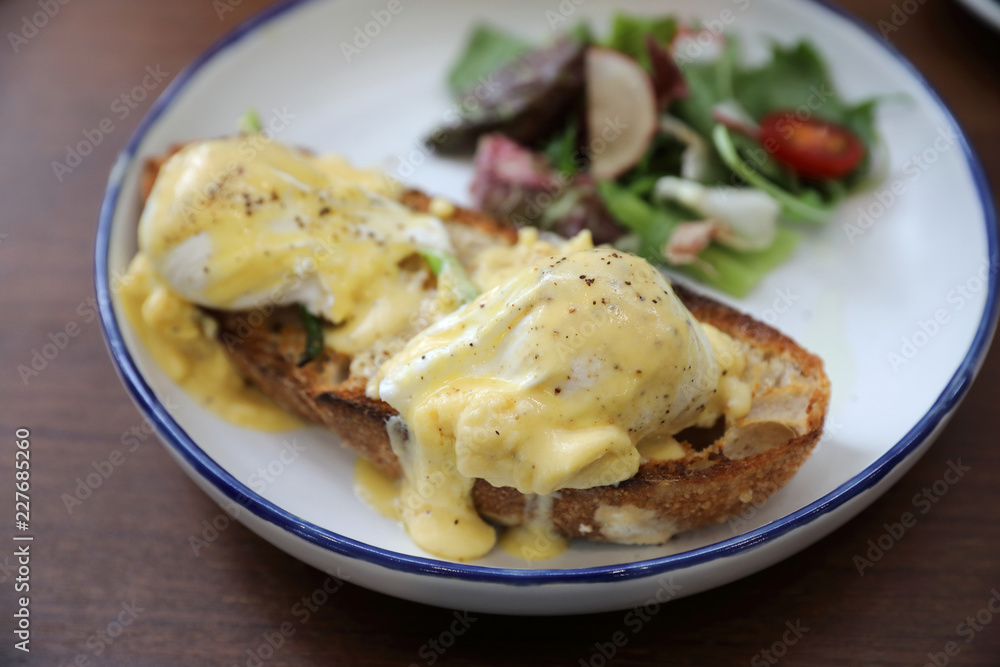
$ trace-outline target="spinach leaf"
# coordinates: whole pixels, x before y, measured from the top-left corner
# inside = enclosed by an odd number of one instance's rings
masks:
[[[320,320],[313,315],[303,306],[299,304],[298,308],[301,319],[306,332],[306,345],[304,353],[300,357],[297,364],[299,368],[303,367],[318,357],[323,352],[324,342],[322,327]]]

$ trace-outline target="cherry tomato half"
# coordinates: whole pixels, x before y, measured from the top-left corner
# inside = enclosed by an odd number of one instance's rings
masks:
[[[841,179],[859,166],[865,155],[865,145],[850,129],[837,124],[817,119],[799,120],[793,111],[777,111],[766,115],[760,122],[759,140],[766,150],[779,162],[787,166],[803,177],[813,179]]]

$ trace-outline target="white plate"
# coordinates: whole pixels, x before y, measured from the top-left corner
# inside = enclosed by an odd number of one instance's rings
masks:
[[[878,191],[848,200],[834,220],[808,237],[794,257],[737,306],[779,327],[825,359],[834,390],[826,435],[801,472],[764,507],[740,521],[692,532],[656,548],[574,543],[567,554],[532,565],[497,551],[474,564],[453,564],[428,556],[413,545],[400,526],[380,517],[356,499],[352,490],[352,457],[318,427],[278,437],[228,425],[199,408],[165,378],[122,318],[110,291],[136,249],[135,228],[140,209],[139,177],[143,161],[177,142],[232,133],[237,117],[253,106],[268,120],[278,112],[295,116],[277,135],[280,140],[346,155],[361,164],[379,164],[425,190],[467,200],[469,164],[429,158],[419,140],[450,109],[443,76],[476,20],[484,17],[538,39],[549,33],[548,7],[529,0],[484,1],[403,0],[397,15],[379,13],[390,2],[290,2],[264,13],[223,40],[178,76],[141,125],[114,167],[101,216],[96,252],[96,276],[103,323],[113,359],[138,406],[155,423],[170,453],[207,493],[264,538],[306,562],[361,585],[396,596],[442,606],[514,614],[563,614],[626,608],[653,599],[696,593],[755,572],[809,545],[857,514],[905,472],[936,436],[971,383],[991,339],[997,316],[995,220],[982,169],[949,112],[916,72],[881,39],[832,7],[810,3],[664,2],[636,0],[615,3],[616,8],[645,13],[674,12],[728,23],[759,56],[769,36],[784,42],[806,36],[819,46],[848,100],[903,91],[912,103],[884,105],[878,120],[892,157],[888,179]],[[276,461],[284,441],[293,438],[305,451],[269,482],[254,477],[258,469]],[[593,1],[574,8],[568,24],[585,17],[604,29],[613,8]],[[348,63],[341,47],[366,30],[375,35]],[[859,211],[870,211],[875,222],[851,240],[846,225],[858,223]]]

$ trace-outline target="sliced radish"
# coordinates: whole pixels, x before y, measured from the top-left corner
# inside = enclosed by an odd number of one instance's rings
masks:
[[[656,96],[651,78],[635,60],[620,52],[604,48],[593,47],[586,52],[586,66],[588,147],[591,159],[591,172],[597,180],[613,180],[636,165],[650,148],[658,126]]]

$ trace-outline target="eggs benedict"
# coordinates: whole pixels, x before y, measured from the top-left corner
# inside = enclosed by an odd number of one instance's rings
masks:
[[[768,495],[793,473],[818,438],[828,399],[828,384],[818,360],[766,327],[749,326],[724,307],[691,309],[659,271],[644,260],[609,247],[594,247],[588,232],[566,240],[524,228],[512,244],[500,227],[456,206],[409,192],[379,174],[356,169],[338,157],[322,157],[270,142],[248,145],[239,137],[188,144],[160,165],[139,223],[139,251],[124,279],[119,305],[166,374],[217,414],[245,427],[279,430],[297,426],[296,417],[325,424],[372,463],[356,470],[383,513],[400,519],[416,545],[433,554],[460,561],[480,558],[497,543],[496,524],[531,528],[508,542],[525,544],[574,536],[628,543],[660,543],[679,530],[719,520]],[[754,466],[729,467],[726,452],[746,460],[783,441],[799,444]],[[726,436],[696,450],[685,438],[689,429],[725,426]],[[701,484],[691,472],[715,467],[722,482]],[[761,336],[766,356],[745,336]],[[320,353],[300,355],[314,341]]]

